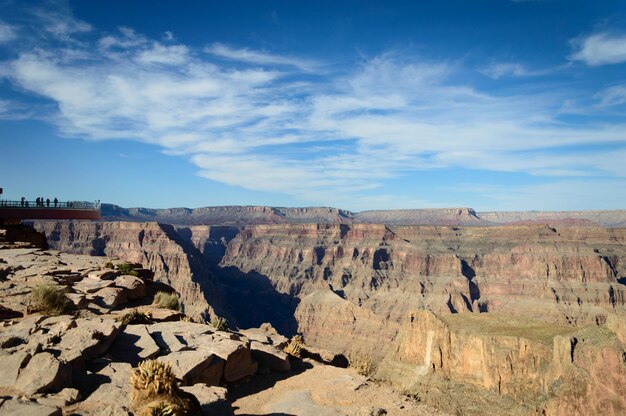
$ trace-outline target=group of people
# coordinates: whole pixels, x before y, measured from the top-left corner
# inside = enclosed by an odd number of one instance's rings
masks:
[[[44,199],[43,197],[39,197],[35,199],[36,207],[50,207],[51,202],[52,202],[54,207],[57,207],[59,202],[57,198],[55,197],[52,201],[48,198]],[[24,196],[21,199],[21,206],[24,207],[24,206],[28,207],[29,203]]]

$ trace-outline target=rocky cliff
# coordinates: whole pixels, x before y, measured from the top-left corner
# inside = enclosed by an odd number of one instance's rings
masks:
[[[599,412],[618,414],[626,409],[621,399],[612,399],[610,406],[590,396],[604,397],[601,371],[608,372],[606,386],[616,390],[624,372],[622,340],[626,338],[624,282],[626,275],[626,229],[568,226],[524,225],[492,227],[408,226],[357,223],[289,224],[261,224],[242,227],[188,226],[173,227],[154,223],[37,223],[37,228],[46,232],[52,247],[80,253],[116,256],[152,268],[158,278],[179,290],[187,311],[199,315],[207,309],[229,316],[242,327],[255,326],[265,320],[287,333],[301,332],[309,343],[338,353],[367,355],[380,364],[377,375],[425,397],[427,402],[449,401],[448,411],[482,415],[488,407],[492,414],[593,414]],[[607,358],[609,364],[599,361],[595,353]],[[468,403],[467,394],[478,399]]]
[[[181,225],[200,225],[243,226],[257,224],[347,224],[359,223],[399,225],[433,225],[478,226],[537,224],[546,224],[554,226],[583,226],[626,227],[626,210],[600,211],[573,211],[551,212],[532,211],[512,212],[477,212],[471,208],[410,209],[392,210],[374,210],[357,212],[327,207],[290,208],[261,206],[219,206],[190,209],[182,208],[153,209],[149,208],[124,208],[111,204],[102,204],[102,219],[106,221],[115,221],[156,222]]]

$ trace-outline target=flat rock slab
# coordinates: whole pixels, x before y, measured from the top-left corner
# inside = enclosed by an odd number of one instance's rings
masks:
[[[96,280],[111,280],[116,278],[120,273],[116,271],[112,270],[100,270],[96,271],[93,271],[88,274],[88,278]]]
[[[0,388],[13,386],[17,380],[20,369],[26,366],[31,357],[31,354],[19,351],[9,355],[0,356]]]
[[[202,410],[205,415],[218,416],[233,416],[234,414],[231,404],[227,398],[227,391],[225,388],[214,386],[208,386],[204,384],[196,384],[192,386],[185,386],[181,387],[182,390],[194,395],[198,400]]]
[[[178,336],[174,334],[169,332],[154,331],[150,334],[159,347],[163,352],[168,353],[188,350],[192,349],[186,344],[184,344]]]
[[[135,367],[140,361],[157,357],[161,350],[150,334],[147,330],[145,325],[128,325],[117,336],[109,352],[116,360],[129,363]]]
[[[76,309],[84,309],[88,304],[88,300],[85,295],[86,294],[80,293],[67,293],[66,295],[74,305]]]
[[[270,324],[266,323],[257,328],[252,328],[238,331],[249,339],[266,344],[272,345],[281,350],[289,343],[289,339],[284,336],[279,334]]]
[[[260,343],[256,341],[252,341],[250,345],[250,351],[253,359],[254,359],[261,365],[273,371],[282,372],[287,372],[291,370],[291,364],[288,355],[284,352],[270,345]]]
[[[37,402],[44,405],[52,407],[63,407],[76,402],[80,400],[81,398],[80,392],[76,389],[72,388],[66,388],[58,393],[48,395],[45,397],[37,399]]]
[[[26,318],[14,325],[6,327],[0,329],[0,348],[9,348],[27,342],[31,334],[37,330],[38,324],[46,318],[45,316],[38,315],[34,315]]]
[[[18,390],[29,396],[38,393],[57,392],[63,389],[70,382],[71,370],[67,364],[58,360],[51,353],[43,352],[32,357],[26,366],[20,373],[14,387]]]
[[[160,322],[149,326],[148,329],[151,332],[155,331],[168,332],[179,335],[195,335],[210,334],[216,331],[208,325],[197,323],[181,321],[176,322]]]
[[[4,402],[0,408],[0,416],[61,416],[61,410],[55,407],[52,407],[29,401],[10,400],[5,402]]]
[[[129,300],[138,299],[146,296],[146,286],[143,280],[137,277],[130,275],[124,275],[118,276],[115,280],[115,286],[126,289],[126,293]]]
[[[217,356],[209,352],[201,351],[178,351],[159,358],[162,361],[171,363],[173,371],[177,378],[181,379],[183,385],[192,385],[202,383],[209,385],[219,385],[223,374],[225,362]]]
[[[99,280],[86,278],[76,283],[73,287],[74,290],[85,294],[89,294],[97,292],[102,289],[108,287],[112,286],[116,283],[111,280]]]
[[[122,414],[127,415],[130,406],[131,396],[130,382],[132,371],[131,365],[126,363],[110,363],[97,373],[96,377],[106,380],[85,400],[79,404],[81,410],[78,414],[98,414],[105,415]],[[107,409],[108,413],[104,412],[103,409]]]
[[[113,322],[95,318],[89,319],[76,319],[77,326],[66,332],[62,337],[60,342],[56,347],[60,352],[60,359],[72,364],[81,366],[83,360],[92,360],[106,352],[114,340],[118,333],[119,324]]]
[[[271,412],[277,414],[285,414],[303,416],[342,416],[342,413],[333,408],[324,406],[317,405],[311,398],[311,392],[307,390],[301,390],[297,391],[289,391],[272,403],[268,403],[263,408],[264,411]]]
[[[150,313],[153,321],[158,322],[179,322],[184,317],[183,313],[169,309],[164,308],[148,307],[144,307],[141,309]]]

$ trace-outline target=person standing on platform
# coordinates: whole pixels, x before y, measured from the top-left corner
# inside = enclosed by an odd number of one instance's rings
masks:
[[[50,205],[50,200],[48,197],[46,200],[46,205],[49,209]]]
[[[55,197],[53,201],[54,205],[55,209],[56,208],[58,203],[58,199]]]

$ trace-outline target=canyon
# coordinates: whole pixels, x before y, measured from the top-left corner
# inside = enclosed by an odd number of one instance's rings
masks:
[[[619,390],[626,379],[625,349],[626,331],[625,287],[626,275],[626,229],[617,227],[623,211],[581,215],[483,214],[468,210],[430,210],[404,211],[362,213],[361,219],[345,211],[328,209],[258,210],[254,207],[239,207],[216,210],[227,225],[203,225],[134,221],[72,222],[35,221],[34,227],[46,235],[49,246],[62,252],[112,257],[141,264],[180,293],[185,313],[201,321],[222,315],[239,328],[257,327],[268,321],[284,335],[302,334],[307,344],[336,354],[368,356],[376,366],[374,377],[434,407],[453,414],[535,415],[624,414],[626,403]],[[435,221],[440,225],[408,225],[419,217]],[[242,226],[241,222],[252,212],[260,217]],[[459,224],[458,217],[478,219]],[[513,223],[496,225],[497,220]],[[384,223],[372,222],[383,217]]]

